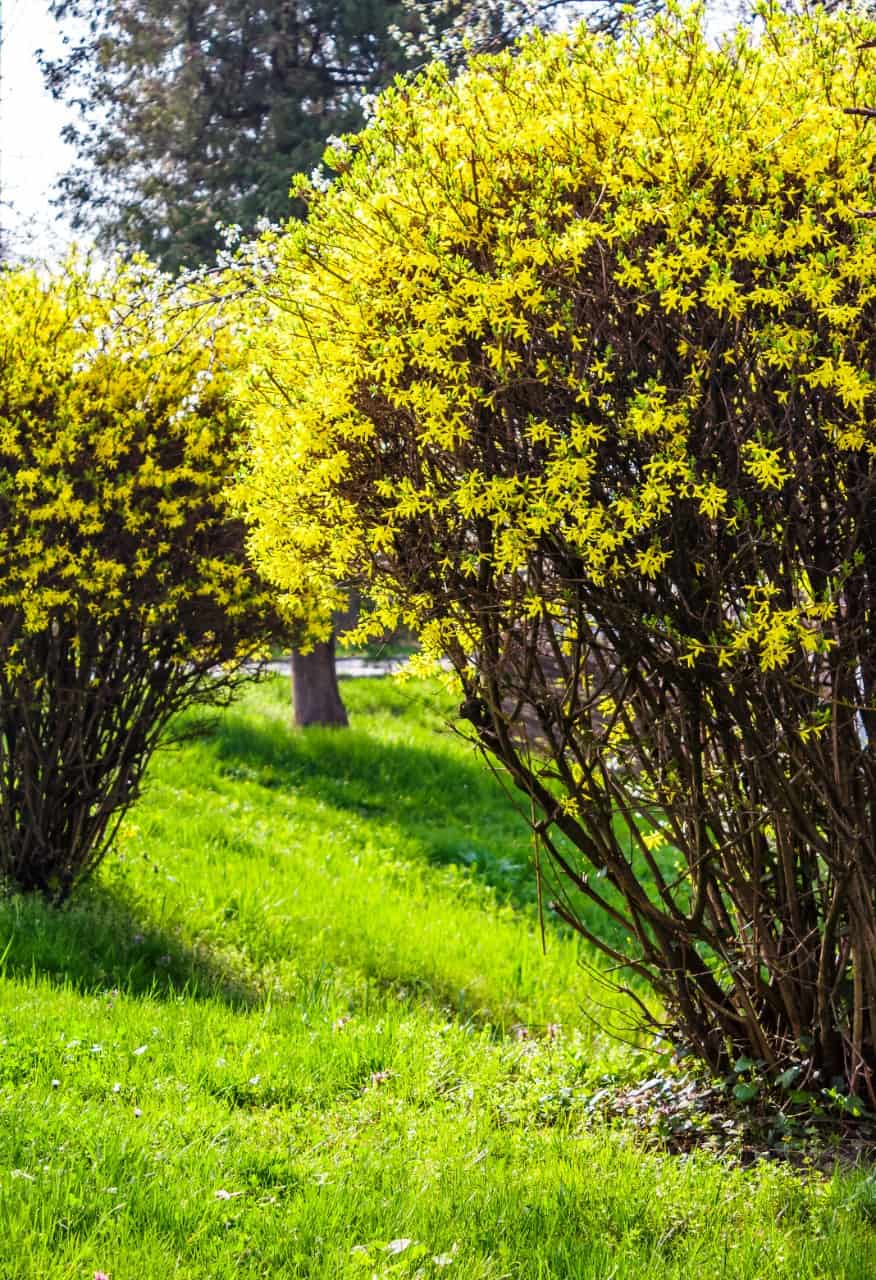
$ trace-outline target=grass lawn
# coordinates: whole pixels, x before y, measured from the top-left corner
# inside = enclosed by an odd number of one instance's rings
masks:
[[[236,707],[212,718],[209,734],[156,758],[146,796],[126,822],[97,883],[61,914],[16,898],[0,904],[0,1278],[91,1280],[97,1270],[119,1280],[321,1277],[578,1278],[590,1280],[872,1280],[876,1273],[876,1177],[862,1170],[824,1178],[770,1163],[742,1171],[704,1152],[684,1160],[640,1148],[629,1134],[590,1118],[588,1100],[606,1075],[641,1074],[648,1059],[596,1030],[591,1015],[616,1023],[624,1016],[585,966],[576,941],[550,926],[542,956],[526,831],[496,782],[442,725],[443,695],[433,688],[363,680],[343,686],[353,725],[348,732],[290,733],[284,680],[252,689]]]

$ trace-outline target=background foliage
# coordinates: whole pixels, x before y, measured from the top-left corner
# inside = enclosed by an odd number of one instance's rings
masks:
[[[294,209],[288,195],[292,173],[311,170],[319,161],[328,135],[357,129],[363,121],[360,99],[386,83],[405,66],[405,56],[387,29],[392,22],[409,23],[402,5],[391,0],[315,0],[311,3],[259,3],[237,0],[220,4],[189,0],[100,0],[98,4],[56,0],[50,10],[72,32],[68,54],[44,65],[51,90],[77,109],[78,118],[65,130],[80,162],[61,182],[62,199],[72,214],[74,227],[96,229],[100,244],[144,250],[167,269],[209,261],[222,241],[215,223],[239,224],[251,230],[260,218],[285,220]]]

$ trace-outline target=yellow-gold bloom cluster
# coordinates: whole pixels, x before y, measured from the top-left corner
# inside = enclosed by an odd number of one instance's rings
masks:
[[[873,328],[876,293],[876,224],[858,215],[872,205],[876,131],[841,108],[876,100],[864,20],[845,14],[797,19],[765,12],[758,30],[739,30],[714,47],[699,10],[672,10],[647,28],[633,24],[619,41],[587,33],[534,37],[514,52],[477,59],[455,80],[441,65],[383,95],[372,125],[336,160],[343,173],[326,192],[298,185],[311,207],[308,222],[268,238],[275,269],[263,291],[270,321],[256,334],[242,394],[250,421],[250,465],[237,494],[252,526],[251,547],[259,566],[301,609],[350,573],[370,575],[384,624],[411,610],[423,625],[441,615],[443,645],[459,612],[456,586],[442,599],[442,565],[458,567],[471,581],[528,582],[533,556],[558,541],[575,573],[598,588],[638,581],[644,598],[679,552],[679,527],[730,549],[753,520],[766,548],[743,591],[718,609],[707,634],[692,627],[685,653],[709,652],[725,663],[752,646],[769,669],[824,632],[825,587],[812,594],[797,574],[774,597],[769,580],[785,536],[782,511],[806,481],[794,433],[802,427],[838,458],[875,466]]]
[[[2,656],[7,669],[19,659],[28,637],[82,616],[97,627],[126,614],[141,618],[143,643],[166,626],[179,624],[181,658],[190,643],[221,632],[220,617],[245,634],[247,618],[257,616],[253,578],[244,557],[241,532],[229,512],[223,489],[234,469],[239,423],[229,392],[234,346],[232,329],[209,299],[177,290],[144,262],[98,274],[73,258],[53,280],[23,268],[0,272],[0,622],[6,642]]]
[[[669,1012],[669,1037],[726,1077],[742,1056],[775,1082],[843,1078],[848,1095],[876,1099],[876,906],[873,893],[876,838],[876,218],[876,126],[853,108],[876,107],[876,26],[857,11],[790,16],[765,3],[755,21],[715,44],[700,11],[675,8],[615,39],[586,32],[533,38],[514,51],[478,59],[455,80],[440,66],[387,94],[328,191],[308,191],[310,219],[265,243],[275,267],[262,292],[269,323],[254,335],[243,393],[252,448],[239,490],[258,563],[295,600],[352,575],[365,581],[377,625],[403,621],[419,630],[426,654],[448,658],[464,694],[459,716],[529,802],[537,865],[544,851],[559,876],[556,915],[653,988]]]

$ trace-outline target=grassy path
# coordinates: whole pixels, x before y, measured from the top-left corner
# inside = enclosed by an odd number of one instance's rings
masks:
[[[6,949],[0,1002],[0,1279],[91,1280],[97,1270],[117,1280],[277,1277],[572,1277],[590,1280],[871,1280],[876,1274],[876,1178],[861,1172],[809,1180],[786,1168],[731,1169],[704,1153],[686,1161],[642,1152],[628,1136],[590,1120],[586,1101],[605,1075],[642,1071],[643,1060],[596,1030],[581,1010],[607,998],[579,962],[577,943],[553,931],[541,956],[525,832],[496,784],[441,726],[441,694],[364,680],[344,687],[354,724],[349,733],[288,733],[285,683],[277,680],[213,721],[210,734],[156,760],[148,793],[124,826],[117,852],[90,893],[61,915],[18,899],[0,904],[0,952]]]

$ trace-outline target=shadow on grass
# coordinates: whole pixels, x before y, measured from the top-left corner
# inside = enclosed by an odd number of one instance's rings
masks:
[[[198,721],[201,746],[213,760],[199,759],[209,797],[209,772],[350,813],[367,822],[369,835],[392,842],[393,856],[440,866],[460,865],[494,888],[500,901],[529,911],[535,904],[536,892],[527,827],[480,759],[455,750],[440,731],[445,707],[438,698],[424,707],[420,696],[413,711],[409,696],[385,687],[354,690],[350,700],[353,716],[388,717],[400,726],[388,739],[355,727],[342,731],[315,728],[293,733],[285,720],[246,703]],[[113,878],[85,886],[65,909],[50,908],[38,898],[0,897],[0,969],[11,976],[42,976],[85,992],[117,988],[129,993],[175,998],[183,992],[196,998],[214,998],[242,1008],[263,1002],[265,992],[251,971],[228,957],[185,943],[176,933],[151,922],[149,908],[125,880]],[[255,691],[258,699],[286,706],[284,681]],[[193,717],[183,717],[182,730],[197,728]],[[423,725],[435,727],[434,748]],[[227,836],[235,840],[246,835],[235,828]]]
[[[61,908],[52,906],[37,896],[13,894],[0,898],[0,974],[10,977],[31,978],[38,976],[87,994],[115,988],[128,994],[171,999],[185,993],[188,998],[219,999],[233,1007],[244,1008],[261,1003],[265,994],[220,963],[205,950],[187,947],[176,936],[143,922],[136,903],[127,901],[122,889],[95,884],[83,887],[75,899]]]
[[[206,736],[221,774],[313,800],[339,811],[348,810],[378,826],[386,824],[405,838],[401,856],[425,860],[435,866],[460,865],[496,891],[498,901],[519,909],[535,910],[538,898],[530,831],[523,813],[526,802],[509,784],[504,788],[472,747],[468,755],[451,746],[446,695],[419,692],[416,701],[401,687],[382,680],[358,681],[343,690],[353,716],[353,727],[342,730],[313,727],[293,732],[284,717],[254,715],[250,709],[233,707],[213,721]],[[626,946],[626,935],[544,860],[542,864],[544,902],[560,898],[571,904],[588,926],[616,945]],[[356,714],[388,718],[402,727],[394,742],[355,727]],[[285,682],[277,681],[262,693],[277,707],[289,704]],[[580,863],[580,854],[567,839],[554,832],[556,843],[573,866]],[[421,742],[405,739],[403,721],[409,715]],[[548,910],[545,919],[565,935],[569,930]],[[435,747],[422,746],[425,725],[433,729]]]
[[[469,762],[444,747],[437,731],[434,751],[412,742],[376,742],[374,736],[355,727],[343,730],[313,728],[292,733],[282,722],[253,718],[233,709],[214,723],[209,739],[221,775],[307,798],[331,808],[394,827],[429,862],[436,866],[462,865],[496,889],[499,899],[517,907],[530,907],[536,900],[529,832],[523,819],[473,749]]]

